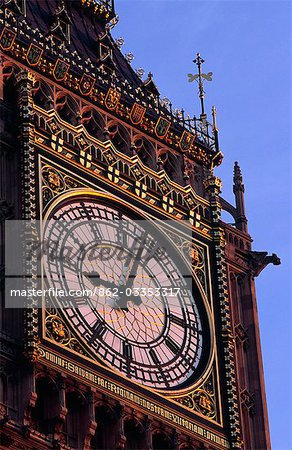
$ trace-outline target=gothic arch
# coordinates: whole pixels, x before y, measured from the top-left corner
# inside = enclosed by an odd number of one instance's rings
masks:
[[[112,406],[106,403],[102,399],[95,404],[95,418],[97,425],[95,433],[91,441],[91,445],[93,450],[97,450],[105,448],[114,448],[115,442],[115,436],[112,431],[114,428],[116,420],[115,412]]]
[[[124,418],[124,431],[126,438],[125,450],[144,450],[145,444],[145,430],[143,426],[140,421],[136,418],[131,415]]]
[[[122,153],[129,156],[132,156],[131,143],[131,139],[130,132],[123,126],[119,123],[115,121],[109,121],[107,129],[108,127],[109,138],[117,150]]]
[[[177,183],[181,185],[185,185],[184,176],[184,160],[182,154],[175,154],[167,149],[163,149],[159,151],[159,157],[163,165],[163,167],[170,179]]]
[[[84,438],[81,434],[86,416],[87,416],[87,410],[88,410],[85,398],[80,392],[74,389],[70,389],[66,391],[66,402],[67,414],[65,422],[65,431],[67,439],[67,445],[74,448],[81,448],[83,439]]]
[[[94,137],[98,139],[99,139],[103,138],[105,129],[105,117],[95,109],[88,107],[87,107],[82,110],[82,117],[81,121],[83,125],[89,134]]]
[[[135,147],[135,150],[141,160],[145,165],[153,170],[157,170],[157,157],[155,147],[150,141],[143,136],[139,135],[136,135],[133,140],[133,143]]]
[[[4,86],[6,85],[9,80],[13,80],[13,84],[17,83],[16,82],[16,77],[20,70],[17,66],[9,61],[4,61],[3,64],[3,80]]]
[[[47,435],[52,434],[54,430],[55,420],[58,413],[59,401],[59,393],[55,381],[50,377],[43,374],[38,374],[36,378],[36,390],[37,398],[35,406],[32,411],[32,421],[35,429],[36,429],[41,433]]]
[[[35,104],[43,109],[48,110],[46,111],[51,110],[54,106],[54,94],[52,86],[51,86],[42,80],[41,79],[37,79],[34,84],[34,86],[32,90],[32,97]]]
[[[74,126],[77,126],[80,122],[81,117],[80,108],[80,103],[71,96],[66,92],[61,91],[57,93],[55,103],[55,108],[60,118]]]

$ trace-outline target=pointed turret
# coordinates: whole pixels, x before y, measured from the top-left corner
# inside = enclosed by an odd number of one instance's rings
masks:
[[[241,170],[239,166],[237,160],[234,165],[233,190],[235,197],[237,214],[236,219],[236,227],[242,231],[246,233],[248,232],[247,224],[247,220],[245,210],[244,192],[245,190],[243,182]]]

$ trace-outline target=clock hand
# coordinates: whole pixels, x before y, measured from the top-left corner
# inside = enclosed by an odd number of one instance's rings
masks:
[[[112,288],[116,288],[116,284],[113,282],[106,280],[101,279],[99,274],[96,272],[84,272],[83,275],[87,277],[91,282],[93,285],[97,287],[103,285],[104,287],[112,289]],[[110,306],[114,309],[122,309],[128,311],[127,304],[127,299],[123,297],[123,298],[120,299],[118,295],[117,298],[109,298],[108,301],[109,306]]]
[[[145,231],[140,239],[140,244],[138,248],[137,252],[134,256],[130,253],[129,253],[126,259],[122,272],[122,274],[119,280],[119,286],[123,286],[127,285],[129,278],[134,277],[136,276],[136,272],[141,258],[142,252],[143,252],[147,233]],[[135,242],[132,246],[131,251],[133,251],[134,250]],[[132,262],[132,266],[131,268],[131,264]]]
[[[145,232],[142,237],[137,253],[134,257],[130,255],[127,259],[120,278],[119,282],[119,286],[125,288],[125,290],[121,296],[121,297],[116,300],[116,303],[120,308],[128,310],[127,303],[130,300],[126,294],[126,289],[129,288],[131,289],[137,274],[138,267],[140,262],[142,253],[144,249],[145,242],[146,232]],[[142,302],[141,296],[133,296],[131,299],[134,304],[138,307]],[[133,262],[132,266],[130,270],[130,264],[132,260]]]
[[[135,256],[129,255],[126,260],[125,264],[123,268],[121,276],[118,283],[119,287],[131,288],[135,279],[143,250],[145,242],[146,232],[144,232],[138,250]],[[96,286],[104,285],[107,288],[116,288],[116,284],[107,280],[102,280],[97,272],[84,272],[84,275]],[[127,305],[128,297],[125,290],[121,296],[117,296],[117,298],[112,298],[108,300],[110,306],[115,309],[122,309],[128,311]],[[132,300],[135,305],[139,306],[142,302],[141,296],[133,296]],[[132,266],[130,270],[130,265],[133,260]]]
[[[83,275],[90,280],[93,285],[97,287],[102,285],[103,286],[107,288],[116,288],[116,287],[115,283],[110,281],[101,279],[99,274],[96,272],[83,272]]]
[[[126,287],[131,288],[134,282],[134,280],[136,277],[138,268],[144,248],[145,244],[145,241],[146,231],[143,235],[140,245],[136,254],[134,258],[134,261],[129,274],[127,278]]]

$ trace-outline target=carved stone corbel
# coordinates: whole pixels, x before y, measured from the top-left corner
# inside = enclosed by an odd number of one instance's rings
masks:
[[[249,261],[249,265],[252,271],[253,277],[257,277],[261,272],[268,264],[279,265],[281,264],[281,261],[279,257],[274,253],[272,255],[268,255],[268,252],[249,251],[248,254]]]

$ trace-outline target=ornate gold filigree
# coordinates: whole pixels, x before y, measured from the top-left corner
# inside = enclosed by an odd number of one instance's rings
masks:
[[[216,420],[218,419],[216,403],[216,393],[214,380],[214,376],[213,371],[209,377],[201,387],[183,396],[174,399],[174,400],[190,409],[203,415],[211,419]]]
[[[69,176],[64,174],[60,171],[54,168],[49,165],[44,165],[41,170],[43,183],[42,191],[43,203],[45,207],[55,196],[68,190],[74,189],[83,185]]]
[[[89,356],[78,341],[72,334],[72,333],[65,322],[59,315],[57,310],[53,308],[53,309],[46,309],[45,329],[45,333],[47,337],[51,339],[55,342],[73,350],[83,355]]]

